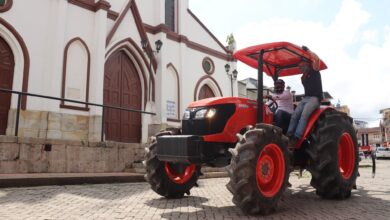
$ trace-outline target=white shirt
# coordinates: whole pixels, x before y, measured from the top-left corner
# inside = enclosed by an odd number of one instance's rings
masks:
[[[279,94],[276,93],[272,94],[272,98],[277,102],[278,106],[278,110],[282,110],[292,114],[294,110],[293,103],[293,96],[288,90],[284,90],[283,93]]]

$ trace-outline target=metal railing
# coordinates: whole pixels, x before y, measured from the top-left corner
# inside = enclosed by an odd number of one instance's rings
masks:
[[[142,114],[156,115],[156,113],[139,110],[132,109],[113,106],[93,103],[74,100],[42,95],[24,92],[15,91],[7,89],[0,88],[0,92],[7,93],[17,94],[18,95],[17,108],[16,116],[15,129],[15,134],[16,138],[18,136],[19,124],[20,112],[21,108],[22,96],[28,96],[41,98],[45,99],[56,100],[63,102],[69,102],[91,106],[102,107],[102,117],[101,136],[101,142],[105,141],[104,140],[104,124],[105,116],[104,112],[105,108],[114,109],[130,112],[134,112]]]

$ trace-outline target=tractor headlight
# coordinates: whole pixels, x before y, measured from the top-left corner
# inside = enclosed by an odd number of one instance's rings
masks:
[[[183,116],[183,120],[189,120],[190,118],[190,110],[186,109]]]
[[[206,117],[209,118],[213,118],[216,113],[216,109],[215,108],[211,108],[211,110],[210,108],[206,114]]]
[[[216,114],[216,110],[215,108],[211,108],[209,109],[202,109],[197,111],[194,118],[195,119],[212,118]]]

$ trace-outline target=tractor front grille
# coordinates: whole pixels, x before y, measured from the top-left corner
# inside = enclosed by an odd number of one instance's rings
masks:
[[[220,104],[222,105],[207,106],[207,108],[213,108],[218,109],[214,117],[209,119],[210,118],[200,119],[193,119],[197,109],[192,109],[191,116],[189,120],[182,120],[182,133],[185,135],[206,135],[217,134],[223,132],[226,124],[235,111],[235,104]]]

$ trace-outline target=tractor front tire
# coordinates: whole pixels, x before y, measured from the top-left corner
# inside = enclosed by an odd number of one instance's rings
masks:
[[[288,184],[290,161],[287,145],[288,139],[282,135],[282,130],[275,126],[264,124],[257,124],[256,128],[248,130],[242,138],[237,144],[235,148],[230,150],[232,156],[231,163],[227,170],[230,177],[230,181],[227,185],[228,190],[233,194],[233,203],[239,207],[245,214],[268,214],[274,211],[280,198]]]
[[[356,179],[358,175],[358,164],[359,160],[357,140],[351,119],[344,113],[331,110],[323,113],[317,122],[309,138],[310,144],[305,150],[309,158],[308,169],[312,175],[311,184],[316,190],[317,195],[327,199],[342,199],[350,197],[352,188],[356,183]]]
[[[175,199],[183,197],[185,193],[189,195],[190,193],[190,189],[195,186],[200,174],[200,167],[193,164],[175,164],[167,162],[161,161],[157,158],[157,145],[156,138],[152,136],[152,141],[150,145],[147,149],[145,161],[146,169],[145,179],[151,186],[152,190],[160,195],[165,197],[169,199]],[[180,134],[180,129],[172,129],[163,131],[156,135],[156,137],[164,135],[176,135]]]

